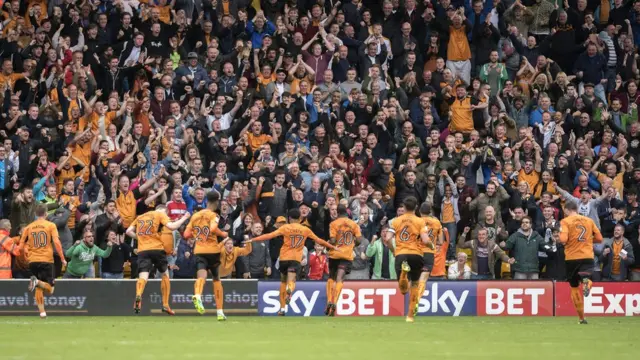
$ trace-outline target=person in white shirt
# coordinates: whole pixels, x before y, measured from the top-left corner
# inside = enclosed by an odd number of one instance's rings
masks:
[[[471,275],[471,271],[470,267],[466,264],[467,260],[467,254],[463,252],[459,252],[457,256],[457,262],[449,266],[448,273],[448,280],[466,280],[470,279]]]

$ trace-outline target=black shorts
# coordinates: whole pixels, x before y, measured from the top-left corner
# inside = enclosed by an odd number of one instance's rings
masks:
[[[434,254],[432,253],[424,253],[423,256],[423,260],[424,262],[422,270],[424,272],[431,272],[433,268],[434,264]]]
[[[54,267],[53,263],[38,262],[34,262],[29,264],[29,269],[33,276],[34,276],[39,280],[47,283],[51,285],[51,286],[55,286]]]
[[[289,260],[285,261],[280,261],[279,264],[279,270],[282,275],[286,275],[291,272],[295,273],[297,278],[299,277],[300,273],[302,267],[300,262],[292,260]]]
[[[329,258],[328,269],[329,267],[329,277],[334,280],[337,280],[337,275],[338,269],[343,269],[346,275],[351,273],[352,265],[352,261],[344,259],[333,259]]]
[[[217,280],[219,279],[219,265],[221,264],[220,257],[220,253],[214,254],[200,254],[196,255],[196,270],[207,270],[211,271],[213,278]]]
[[[418,281],[420,278],[424,264],[424,260],[423,256],[419,255],[411,254],[403,254],[395,256],[395,267],[396,273],[399,279],[402,269],[402,262],[406,261],[412,270],[408,273],[410,281]]]
[[[140,273],[145,272],[150,273],[154,268],[161,273],[166,272],[168,267],[168,262],[166,254],[164,250],[146,250],[138,253],[138,272]]]
[[[594,259],[578,259],[576,260],[566,260],[565,263],[567,278],[569,282],[571,287],[578,287],[580,284],[583,278],[590,278],[593,271],[594,265]]]

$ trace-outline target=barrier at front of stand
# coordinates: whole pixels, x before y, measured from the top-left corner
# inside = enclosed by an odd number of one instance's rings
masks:
[[[577,316],[571,300],[568,283],[547,281],[430,281],[419,303],[418,316]],[[133,315],[132,307],[135,294],[135,280],[57,280],[54,295],[45,297],[46,312],[51,315],[120,316]],[[408,308],[408,297],[400,293],[396,281],[346,281],[336,311],[336,316],[404,316]],[[279,309],[279,281],[223,280],[225,313],[231,315],[252,315],[275,316]],[[590,317],[597,316],[627,316],[640,315],[640,282],[606,282],[594,283],[590,297],[585,298],[585,314]],[[299,281],[288,308],[287,316],[323,316],[326,303],[326,281]],[[27,291],[28,280],[0,280],[0,315],[32,315],[37,313],[34,294]],[[196,315],[191,300],[194,280],[171,280],[171,307],[180,315]],[[161,305],[160,280],[150,280],[146,286],[141,315],[160,314]],[[209,279],[202,298],[208,315],[215,315],[215,300],[211,292],[213,287]]]
[[[56,280],[55,291],[53,295],[45,296],[45,305],[47,313],[51,315],[124,316],[133,314],[133,304],[135,296],[136,280],[64,280]],[[258,300],[257,295],[257,280],[222,280],[225,294],[225,313],[237,315],[255,315],[257,311]],[[22,315],[36,313],[35,294],[27,291],[28,281],[23,280],[0,281],[0,315]],[[170,301],[172,309],[179,315],[196,315],[191,299],[194,287],[194,280],[172,280]],[[141,315],[161,314],[162,299],[160,289],[160,280],[148,280],[143,298]],[[212,292],[212,282],[208,279],[202,299],[209,315],[216,315],[215,301]]]

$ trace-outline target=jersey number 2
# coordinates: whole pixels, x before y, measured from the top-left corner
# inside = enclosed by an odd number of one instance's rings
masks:
[[[145,220],[139,220],[138,233],[138,235],[151,235],[151,229],[153,225],[153,220],[149,220],[143,221]]]
[[[586,232],[586,228],[582,225],[577,225],[576,227],[579,231],[580,229],[580,234],[578,235],[578,239],[576,239],[580,242],[584,242],[586,240],[585,236]]]

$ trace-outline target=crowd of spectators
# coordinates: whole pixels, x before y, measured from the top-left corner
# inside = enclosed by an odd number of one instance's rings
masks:
[[[166,203],[171,220],[206,207],[206,192],[217,191],[222,195],[219,226],[231,236],[223,251],[229,254],[246,239],[280,227],[289,208],[300,208],[306,226],[325,239],[339,203],[346,205],[367,241],[356,247],[351,279],[395,279],[394,257],[382,240],[392,219],[405,211],[401,202],[410,195],[429,204],[447,232],[446,242],[438,247],[433,277],[454,279],[539,278],[565,280],[563,249],[557,238],[564,202],[577,202],[579,213],[595,220],[606,239],[595,247],[595,277],[607,280],[640,280],[639,204],[640,180],[639,68],[640,8],[639,0],[422,0],[283,0],[7,0],[2,4],[1,25],[0,219],[0,260],[0,278],[28,278],[28,268],[10,240],[34,219],[35,204],[47,203],[51,219],[58,227],[65,254],[56,254],[57,276],[117,278],[136,277],[137,244],[124,233],[136,216]],[[229,277],[266,279],[277,274],[280,239],[254,245],[251,253],[236,260]],[[194,243],[175,230],[171,266],[173,278],[195,277]],[[309,243],[305,252],[305,279],[323,279],[327,273],[326,249]],[[60,256],[71,261],[62,270]]]

